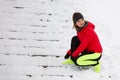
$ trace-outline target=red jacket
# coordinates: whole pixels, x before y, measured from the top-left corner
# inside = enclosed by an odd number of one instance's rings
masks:
[[[102,53],[103,50],[98,37],[95,31],[94,30],[95,27],[94,24],[93,24],[89,22],[88,23],[80,32],[77,32],[78,39],[79,39],[81,43],[80,44],[77,49],[73,52],[72,56],[75,57],[76,57],[82,53],[80,52],[84,52],[82,51],[86,50],[90,52],[95,52]],[[70,54],[70,50],[66,53]]]

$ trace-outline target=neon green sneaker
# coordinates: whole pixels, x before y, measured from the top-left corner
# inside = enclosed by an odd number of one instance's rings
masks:
[[[70,59],[65,59],[67,60],[61,63],[65,65],[74,64],[74,62],[69,58]]]
[[[98,73],[101,71],[101,62],[98,62],[100,63],[95,66],[94,67],[94,71]]]

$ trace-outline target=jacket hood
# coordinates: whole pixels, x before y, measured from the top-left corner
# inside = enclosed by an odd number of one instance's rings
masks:
[[[95,25],[93,23],[89,22],[88,21],[88,25],[85,27],[88,27],[94,29],[95,29]]]

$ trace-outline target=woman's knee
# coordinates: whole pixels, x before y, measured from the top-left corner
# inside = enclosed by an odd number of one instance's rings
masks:
[[[73,36],[72,38],[72,42],[75,42],[79,44],[80,43],[80,39],[79,41],[78,36]]]
[[[77,36],[73,36],[72,39],[73,40],[77,40],[79,38]]]

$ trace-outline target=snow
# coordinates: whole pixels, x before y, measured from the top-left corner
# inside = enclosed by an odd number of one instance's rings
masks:
[[[120,74],[119,70],[120,66],[119,64],[120,52],[120,43],[118,35],[120,34],[119,28],[120,22],[119,24],[120,14],[119,7],[120,7],[119,3],[120,1],[118,0],[63,0],[8,0],[0,0],[0,56],[0,80],[57,80],[110,80],[120,80],[119,76]],[[95,29],[99,37],[104,50],[103,53],[101,61],[102,63],[102,69],[100,73],[95,73],[92,68],[85,70],[83,70],[79,68],[74,65],[62,65],[61,62],[64,61],[64,56],[66,52],[70,47],[70,43],[72,36],[76,35],[76,33],[74,29],[72,29],[72,15],[75,11],[80,12],[84,15],[84,16],[86,20],[90,21],[95,24],[96,28]]]

